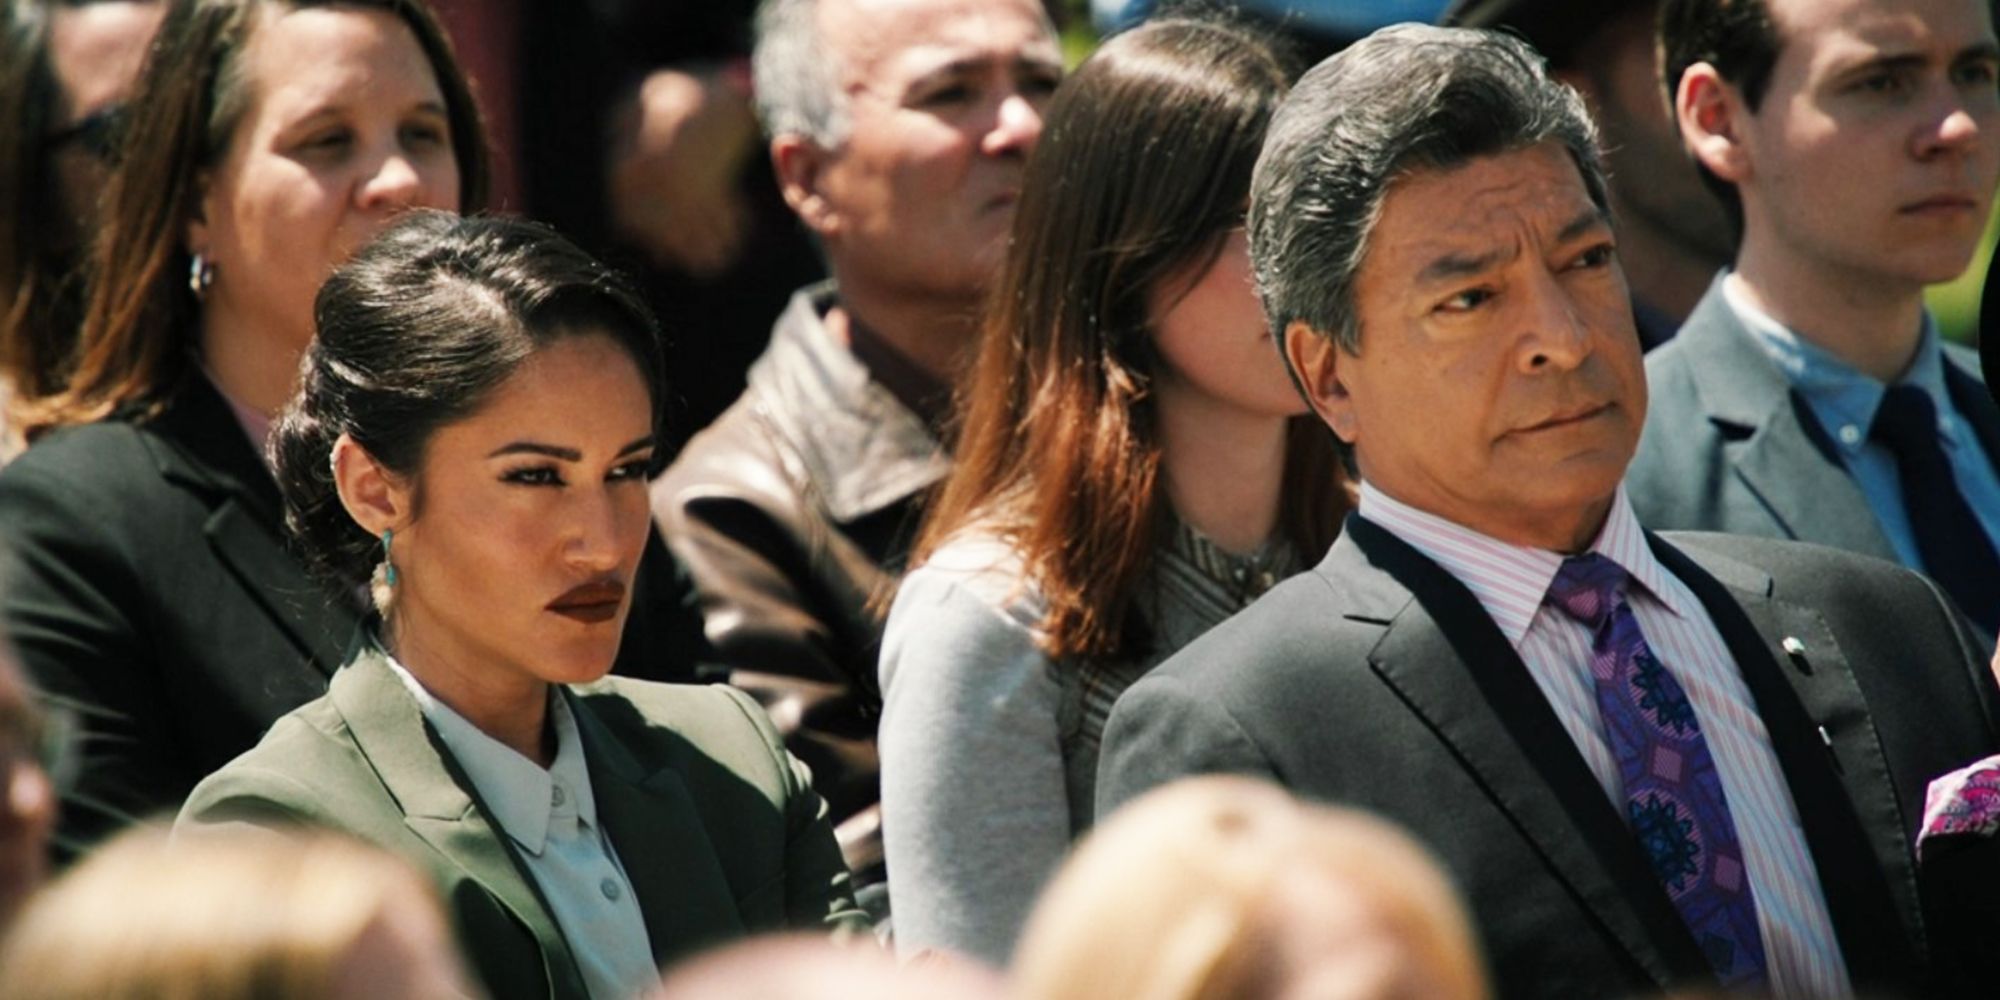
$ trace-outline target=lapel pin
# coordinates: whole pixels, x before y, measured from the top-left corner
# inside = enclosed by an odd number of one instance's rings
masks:
[[[1781,647],[1795,668],[1805,675],[1812,675],[1812,669],[1805,656],[1806,648],[1802,641],[1793,636],[1785,636],[1781,642]]]
[[[1816,726],[1817,733],[1824,746],[1829,763],[1836,774],[1844,776],[1844,768],[1841,764],[1829,732],[1824,725]]]

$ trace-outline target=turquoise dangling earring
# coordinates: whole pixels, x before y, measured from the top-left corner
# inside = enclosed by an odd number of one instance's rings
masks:
[[[393,529],[385,528],[381,535],[382,555],[384,570],[384,582],[387,587],[393,589],[397,584],[397,570],[391,558],[391,549],[393,538]]]

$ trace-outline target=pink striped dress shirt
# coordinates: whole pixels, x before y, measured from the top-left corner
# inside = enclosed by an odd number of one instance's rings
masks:
[[[1793,799],[1752,698],[1718,629],[1697,598],[1653,556],[1621,486],[1600,536],[1590,548],[1626,569],[1631,578],[1626,597],[1653,652],[1686,691],[1710,747],[1744,851],[1765,945],[1772,989],[1777,998],[1850,997],[1852,987]],[[1358,513],[1408,543],[1468,587],[1515,649],[1608,797],[1623,811],[1622,779],[1603,732],[1589,669],[1591,637],[1586,627],[1542,603],[1564,557],[1561,553],[1508,544],[1403,503],[1364,482]]]

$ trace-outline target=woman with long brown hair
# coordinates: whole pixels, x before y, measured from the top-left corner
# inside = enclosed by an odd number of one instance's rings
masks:
[[[1263,131],[1290,78],[1266,44],[1234,26],[1178,19],[1154,22],[1110,41],[1058,90],[1045,116],[1043,140],[1029,163],[1005,269],[963,401],[954,469],[932,507],[886,625],[881,671],[886,706],[880,732],[886,848],[899,949],[948,949],[1003,963],[1038,888],[1091,820],[1098,738],[1113,700],[1132,680],[1326,550],[1346,509],[1342,477],[1326,431],[1309,418],[1268,335],[1251,283],[1242,214]]]
[[[57,850],[67,855],[138,815],[176,808],[197,780],[253,745],[271,721],[322,692],[361,616],[359,599],[317,584],[283,542],[277,488],[264,458],[270,417],[293,392],[301,354],[313,335],[312,297],[331,270],[405,208],[468,210],[484,201],[486,148],[469,88],[435,19],[422,0],[172,0],[130,105],[121,161],[105,193],[73,368],[62,391],[28,406],[30,449],[0,472],[0,523],[19,568],[0,605],[24,663],[42,691],[77,708],[82,730],[76,783],[64,789]]]

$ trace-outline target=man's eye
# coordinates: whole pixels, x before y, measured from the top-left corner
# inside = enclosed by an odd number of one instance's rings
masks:
[[[1891,95],[1899,93],[1905,88],[1905,80],[1901,74],[1892,72],[1881,72],[1868,75],[1856,82],[1856,89],[1870,94]]]
[[[1960,65],[1954,71],[1954,78],[1960,86],[1992,86],[2000,77],[2000,69],[1996,69],[1995,63],[1987,60],[1977,60]]]
[[[560,486],[564,482],[556,469],[544,466],[534,466],[510,470],[502,474],[502,481],[515,484],[534,486]]]
[[[1055,73],[1036,73],[1030,75],[1019,84],[1020,90],[1026,93],[1045,96],[1054,92],[1062,81],[1060,75]]]
[[[1605,267],[1613,262],[1616,257],[1615,247],[1608,243],[1594,246],[1588,249],[1576,259],[1574,266],[1579,269],[1593,269]]]
[[[917,106],[940,106],[964,103],[973,97],[973,89],[967,84],[950,84],[927,91],[920,95],[916,102]]]
[[[1457,313],[1469,312],[1476,309],[1491,299],[1494,295],[1489,289],[1477,288],[1460,291],[1446,298],[1436,306],[1436,312]]]

